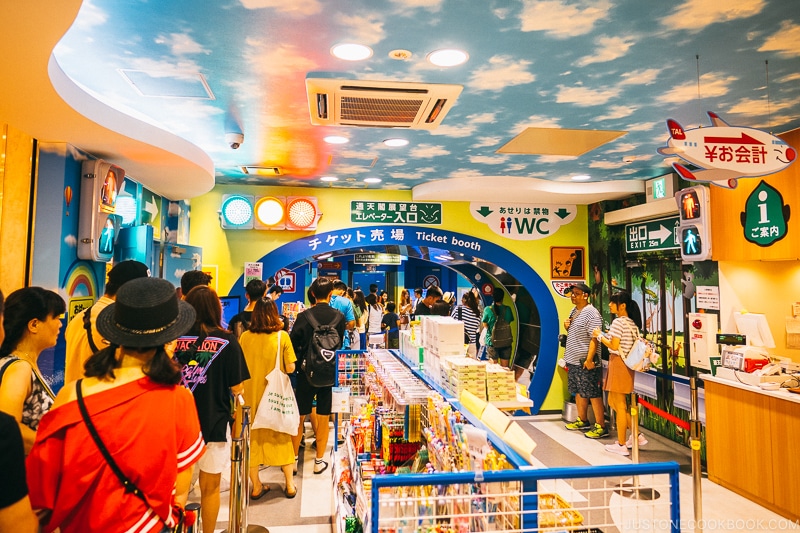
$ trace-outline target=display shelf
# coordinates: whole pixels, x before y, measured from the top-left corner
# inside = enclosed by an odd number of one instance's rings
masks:
[[[505,455],[510,463],[517,468],[532,468],[527,460],[509,447],[501,438],[488,428],[476,417],[465,409],[462,409],[459,401],[432,381],[429,377],[412,366],[394,350],[386,350],[409,367],[412,373],[434,390],[439,393],[457,409],[461,412],[470,423],[475,426],[486,431],[490,441],[497,450]]]

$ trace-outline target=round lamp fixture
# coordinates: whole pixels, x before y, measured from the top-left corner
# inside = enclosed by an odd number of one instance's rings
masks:
[[[585,175],[576,175],[571,177],[571,180],[576,181],[587,181],[591,179],[590,175],[583,174]]]
[[[393,147],[400,147],[408,145],[409,141],[407,139],[397,138],[392,138],[382,141],[386,146]]]
[[[225,220],[229,225],[236,226],[242,226],[250,222],[253,216],[253,208],[250,202],[243,196],[232,195],[225,200],[221,207],[222,215]]]
[[[365,178],[363,181],[366,183],[370,184],[374,184],[381,183],[382,180],[380,178],[372,177],[368,177],[370,178]]]
[[[263,197],[256,202],[255,209],[255,214],[258,222],[266,226],[274,226],[280,224],[284,219],[284,207],[281,201],[274,197]]]
[[[288,220],[294,225],[300,228],[307,228],[315,222],[317,217],[317,208],[308,198],[299,198],[290,201],[287,206]]]
[[[327,136],[323,139],[326,143],[333,144],[345,144],[349,142],[349,139],[346,137],[334,135],[329,135],[331,136]]]
[[[427,60],[434,65],[442,67],[450,67],[460,65],[464,63],[468,60],[468,54],[462,50],[452,49],[441,49],[430,53],[427,57]]]
[[[356,61],[366,59],[372,56],[373,52],[371,48],[363,45],[351,43],[342,43],[331,48],[331,54],[340,59],[351,61]]]
[[[338,181],[338,178],[335,176],[324,176],[320,178],[321,181],[326,182],[333,182]]]

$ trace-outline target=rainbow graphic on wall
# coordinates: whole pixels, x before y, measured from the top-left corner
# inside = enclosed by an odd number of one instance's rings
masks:
[[[90,307],[98,297],[98,285],[96,279],[95,273],[89,264],[83,261],[76,261],[71,267],[65,277],[62,285],[62,289],[66,294],[68,305],[68,310],[67,323],[78,313],[84,309]]]
[[[89,297],[96,298],[98,290],[95,274],[92,268],[84,262],[75,262],[65,277],[65,281],[62,286],[68,298],[79,297]]]

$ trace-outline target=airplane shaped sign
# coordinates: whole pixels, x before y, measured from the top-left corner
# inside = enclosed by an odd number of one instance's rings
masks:
[[[666,156],[676,155],[685,161],[700,168],[694,171],[679,163],[672,164],[675,171],[683,178],[690,181],[708,182],[721,187],[735,189],[740,178],[759,177],[774,173],[784,169],[794,162],[797,156],[796,150],[780,139],[764,131],[752,128],[731,126],[713,112],[708,112],[713,126],[684,130],[679,123],[672,119],[667,119],[667,125],[670,136],[666,146],[658,149],[659,153]]]

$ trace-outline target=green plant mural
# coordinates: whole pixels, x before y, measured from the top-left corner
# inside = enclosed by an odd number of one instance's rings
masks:
[[[645,398],[647,402],[687,422],[690,413],[673,405],[674,396],[671,376],[691,376],[684,338],[685,313],[695,311],[694,292],[696,286],[719,286],[718,263],[711,261],[682,264],[678,250],[661,250],[628,255],[625,250],[625,225],[607,226],[603,220],[605,212],[614,211],[642,203],[643,196],[621,201],[608,201],[590,205],[588,231],[589,242],[588,261],[590,268],[589,284],[592,288],[593,303],[602,314],[605,328],[609,326],[612,319],[608,307],[609,296],[616,290],[628,290],[641,309],[644,325],[642,333],[658,347],[660,357],[656,365],[657,377],[657,398]],[[645,408],[639,408],[639,422],[641,426],[688,447],[689,433],[663,417]],[[701,455],[705,458],[704,429]]]

